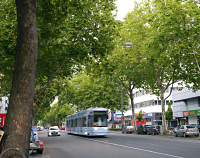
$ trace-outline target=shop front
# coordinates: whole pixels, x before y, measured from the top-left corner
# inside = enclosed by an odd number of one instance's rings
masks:
[[[200,113],[200,109],[196,110],[183,111],[183,117],[188,119],[186,119],[187,121],[187,123],[185,120],[184,124],[185,122],[188,124],[199,124]]]
[[[145,113],[144,116],[146,124],[147,125],[152,125],[153,121],[152,117],[153,119],[153,114],[151,113]]]

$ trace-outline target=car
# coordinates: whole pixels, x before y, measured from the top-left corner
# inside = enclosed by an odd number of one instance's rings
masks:
[[[159,135],[160,133],[160,126],[151,126],[148,131],[147,134],[150,135]]]
[[[122,131],[122,133],[127,133],[125,134],[130,133],[134,133],[134,129],[133,126],[125,126]]]
[[[48,136],[54,136],[55,135],[60,136],[60,128],[59,130],[58,126],[51,126],[50,128],[49,126],[48,132]]]
[[[44,129],[41,127],[37,127],[37,131],[42,131]]]
[[[190,136],[199,136],[199,129],[194,125],[181,125],[179,128],[175,129],[174,133],[175,137],[181,136],[185,137]]]
[[[32,127],[31,131],[30,142],[29,151],[30,155],[33,151],[34,150],[36,150],[38,154],[42,154],[44,149],[43,141],[39,140],[38,139],[38,135],[37,128],[36,127]]]
[[[65,130],[65,127],[64,126],[60,126],[60,130]]]
[[[199,130],[200,132],[200,124],[190,124],[196,126]]]
[[[152,125],[139,125],[137,128],[137,134],[147,134],[149,129],[151,126]]]
[[[200,124],[197,124],[196,126],[199,130],[200,132]]]

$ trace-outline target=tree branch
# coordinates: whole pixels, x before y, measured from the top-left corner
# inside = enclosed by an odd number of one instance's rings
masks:
[[[6,87],[0,79],[0,84],[6,89],[10,92],[11,92],[11,88],[10,90],[7,86]]]
[[[62,62],[57,70],[52,76],[50,79],[44,86],[39,89],[35,91],[35,96],[38,92],[39,93],[46,90],[46,89],[51,83],[55,77],[61,69],[65,62],[68,58],[69,57],[65,57],[65,58]]]
[[[192,49],[196,62],[197,66],[200,72],[200,69],[197,58],[195,54],[194,48]]]
[[[39,108],[35,114],[35,117],[37,115],[41,108],[46,97],[46,93],[45,96],[44,96]]]

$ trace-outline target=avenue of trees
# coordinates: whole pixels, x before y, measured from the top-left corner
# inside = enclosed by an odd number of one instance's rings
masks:
[[[162,115],[162,124],[164,128],[163,134],[167,134],[167,128],[165,114],[165,101],[171,94],[174,83],[179,83],[180,85],[184,85],[195,90],[199,89],[199,63],[200,51],[199,53],[200,28],[199,24],[200,20],[200,14],[198,10],[200,6],[198,1],[190,0],[184,1],[180,0],[174,1],[168,0],[164,1],[160,0],[150,0],[140,4],[135,4],[133,11],[127,14],[120,28],[120,33],[115,43],[115,47],[112,53],[106,58],[101,66],[104,67],[106,73],[110,74],[112,77],[116,77],[123,85],[127,89],[127,93],[131,100],[132,116],[135,116],[135,110],[132,92],[134,88],[144,88],[147,92],[151,90],[152,94],[156,94],[161,99]],[[165,91],[170,87],[172,87],[168,96],[164,96]],[[125,47],[125,43],[131,42],[132,46],[128,48]],[[133,117],[134,130],[136,131],[135,117]]]
[[[0,70],[1,96],[9,95],[9,105],[4,128],[5,132],[0,145],[0,151],[13,147],[21,148],[28,158],[31,123],[32,119],[39,109],[49,110],[50,103],[61,93],[63,84],[62,80],[70,76],[80,68],[80,66],[90,62],[91,58],[100,60],[112,50],[113,46],[112,41],[116,33],[115,27],[118,23],[114,18],[112,11],[116,8],[112,0],[93,1],[93,0],[84,1],[80,0],[61,0],[41,1],[32,0],[27,2],[23,0],[7,0],[0,2],[1,20],[0,54],[2,57],[0,60],[1,69]],[[33,110],[33,101],[38,105]],[[18,58],[20,61],[16,62]],[[23,50],[25,54],[22,54]],[[17,47],[22,47],[23,49]]]
[[[38,0],[31,0],[25,4],[25,0],[7,0],[0,2],[0,30],[1,34],[0,39],[0,63],[1,67],[0,72],[0,95],[5,96],[9,96],[9,105],[4,128],[5,132],[0,145],[0,151],[13,147],[21,148],[28,158],[29,141],[31,127],[35,120],[41,120],[45,123],[53,123],[57,119],[62,119],[71,113],[80,110],[91,107],[105,107],[111,109],[121,109],[121,84],[124,89],[123,93],[124,105],[128,105],[130,101],[133,119],[134,131],[136,131],[134,98],[133,89],[138,88],[143,88],[147,91],[151,90],[152,94],[156,94],[161,100],[162,105],[162,123],[164,127],[164,134],[167,134],[166,118],[164,102],[170,96],[164,96],[165,90],[169,87],[173,88],[173,84],[178,82],[192,88],[194,90],[199,90],[199,62],[200,54],[199,50],[200,36],[200,22],[199,1],[193,0],[147,0],[139,4],[136,3],[132,12],[128,13],[123,22],[115,20],[112,11],[116,9],[113,0],[89,0],[85,1],[79,0],[51,0],[46,1]],[[50,107],[50,105],[58,95],[58,103]],[[124,46],[126,42],[131,42],[133,46],[129,47]],[[37,105],[32,107],[34,101]]]

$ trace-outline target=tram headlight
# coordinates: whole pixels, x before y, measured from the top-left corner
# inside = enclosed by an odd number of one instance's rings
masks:
[[[98,127],[94,127],[93,130],[98,130]]]
[[[105,127],[104,130],[108,130],[108,127]]]

